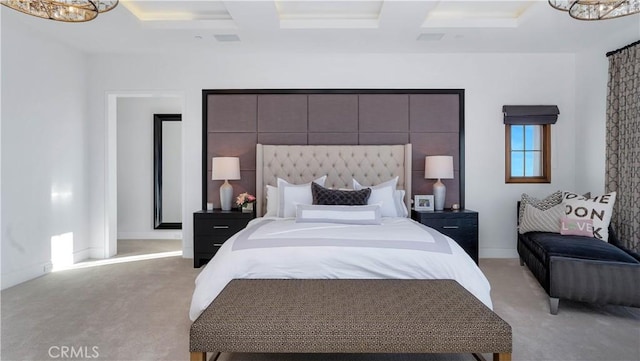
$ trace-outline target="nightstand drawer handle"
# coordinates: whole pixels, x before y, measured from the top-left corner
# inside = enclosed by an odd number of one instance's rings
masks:
[[[460,227],[458,226],[444,226],[441,228],[448,229],[457,229]]]
[[[213,228],[216,229],[229,229],[229,226],[227,225],[214,225]]]
[[[220,243],[214,243],[213,245],[217,247],[220,247],[224,244]]]

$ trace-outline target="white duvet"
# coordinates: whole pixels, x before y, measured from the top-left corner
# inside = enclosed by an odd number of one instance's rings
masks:
[[[230,281],[237,278],[270,279],[454,279],[491,309],[490,283],[474,262],[456,242],[436,231],[406,218],[383,218],[382,225],[353,225],[326,223],[296,223],[294,218],[274,218],[267,217],[251,220],[246,229],[229,238],[197,277],[190,310],[190,317],[193,321],[204,311]]]

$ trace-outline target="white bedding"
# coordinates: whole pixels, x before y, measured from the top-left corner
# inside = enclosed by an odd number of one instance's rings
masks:
[[[327,223],[298,223],[292,218],[265,217],[252,220],[246,229],[236,234],[225,243],[198,276],[190,310],[190,319],[195,320],[233,278],[282,279],[454,279],[491,309],[490,283],[474,262],[456,242],[436,231],[406,218],[383,218],[382,225],[351,225]]]

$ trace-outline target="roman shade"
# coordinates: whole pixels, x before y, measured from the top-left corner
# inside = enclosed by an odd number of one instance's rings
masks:
[[[531,125],[554,124],[556,123],[559,110],[556,105],[503,105],[504,120],[504,124],[519,125]]]

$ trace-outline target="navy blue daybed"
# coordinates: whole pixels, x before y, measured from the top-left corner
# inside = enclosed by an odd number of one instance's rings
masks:
[[[609,243],[595,238],[544,232],[530,232],[518,235],[517,247],[521,265],[526,264],[549,296],[551,314],[557,314],[560,299],[564,299],[601,304],[611,304],[640,307],[640,255],[627,249],[619,242],[613,229],[609,226]]]

